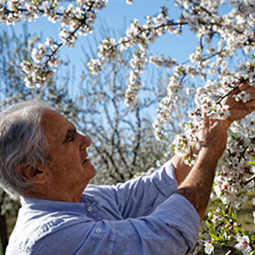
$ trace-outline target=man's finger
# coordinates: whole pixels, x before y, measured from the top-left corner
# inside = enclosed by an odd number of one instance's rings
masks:
[[[245,83],[241,83],[239,86],[239,90],[241,91],[245,90],[250,87],[251,87],[248,82],[247,80]]]
[[[205,128],[209,128],[210,124],[209,118],[205,112],[204,112],[202,116],[203,126]]]
[[[255,87],[253,86],[249,86],[246,88],[241,90],[250,95],[250,100],[255,99]]]
[[[249,100],[249,101],[245,103],[245,106],[246,108],[252,110],[250,111],[254,111],[255,109],[255,99],[251,99],[253,100]]]
[[[233,97],[232,96],[237,94],[241,92],[240,91],[246,90],[246,89],[250,87],[248,82],[244,82],[246,83],[242,83],[235,89],[234,90],[232,93],[230,93],[229,97]]]

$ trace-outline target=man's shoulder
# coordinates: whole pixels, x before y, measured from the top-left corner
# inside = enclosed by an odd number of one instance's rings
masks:
[[[108,197],[113,194],[113,191],[116,190],[116,186],[114,185],[101,185],[89,184],[89,186],[88,184],[83,192],[83,198],[84,196],[86,201],[91,200],[96,199],[96,200],[106,196],[107,197]]]
[[[39,241],[48,237],[48,236],[52,236],[57,237],[62,236],[64,237],[67,233],[72,234],[74,233],[70,233],[73,227],[81,224],[91,220],[84,216],[84,214],[63,208],[63,210],[59,210],[59,208],[55,210],[52,209],[47,211],[47,207],[46,210],[37,209],[33,209],[29,208],[21,208],[19,214],[15,227],[11,235],[8,247],[8,254],[14,254],[12,251],[19,249],[19,253],[15,254],[31,254],[30,250],[31,251],[36,243],[41,242]]]
[[[33,246],[35,242],[44,236],[49,232],[53,229],[52,228],[56,227],[63,223],[63,219],[55,218],[54,219],[45,217],[41,218],[37,218],[25,219],[23,217],[19,217],[16,224],[14,229],[10,237],[8,248],[7,250],[7,254],[14,254],[13,252],[17,250],[20,252],[15,254],[19,254],[30,254],[31,247]]]

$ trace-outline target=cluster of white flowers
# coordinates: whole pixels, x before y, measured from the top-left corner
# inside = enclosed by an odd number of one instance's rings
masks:
[[[254,28],[255,24],[254,3],[253,5],[247,1],[240,1],[241,3],[234,1],[227,3],[234,5],[232,11],[221,16],[218,10],[221,5],[225,4],[225,1],[212,1],[204,0],[199,2],[190,0],[178,0],[174,3],[184,10],[180,19],[177,23],[189,26],[190,30],[195,32],[199,40],[199,44],[193,53],[191,53],[189,59],[195,65],[189,70],[186,69],[186,75],[195,76],[199,76],[204,79],[210,74],[216,74],[222,81],[231,79],[235,75],[239,75],[228,70],[227,59],[231,59],[236,53],[238,49],[244,49],[246,53],[250,53],[255,47],[255,39]],[[156,134],[162,134],[163,126],[167,121],[157,115],[155,122],[155,129],[159,128],[160,132],[156,130]],[[210,107],[210,114],[222,114],[222,118],[226,117],[229,111],[221,112],[218,105]],[[169,116],[169,113],[174,109],[169,102],[169,107],[162,108],[161,104],[159,110],[160,115]],[[224,89],[229,89],[216,85],[211,92],[214,96],[222,93]],[[198,89],[197,94],[200,94],[203,101],[208,103],[212,101],[210,95],[210,100],[205,100],[204,90]],[[236,97],[236,100],[241,100],[245,101],[249,100],[249,96],[242,93]],[[214,43],[212,46],[212,38],[214,34],[218,34],[218,46]],[[251,83],[254,78],[254,75],[249,75]],[[173,98],[168,96],[169,90],[165,98]],[[175,99],[170,102],[175,105]],[[214,107],[219,108],[215,113]],[[228,80],[225,84],[232,84]],[[178,98],[177,94],[174,98]],[[161,135],[160,137],[165,137]]]
[[[125,102],[127,105],[131,105],[134,101],[141,85],[142,84],[141,81],[140,73],[136,70],[131,70],[129,74],[129,85],[127,90],[126,91],[125,98]]]
[[[39,43],[37,47],[31,49],[31,61],[24,60],[21,65],[25,75],[24,79],[26,86],[31,87],[36,86],[40,86],[50,79],[54,73],[56,67],[58,67],[61,62],[57,55],[57,52],[62,45],[66,45],[69,47],[73,47],[78,38],[77,34],[85,36],[93,31],[93,24],[96,18],[96,15],[98,11],[106,6],[108,0],[78,0],[73,4],[69,4],[68,6],[62,5],[60,7],[58,0],[50,1],[8,0],[10,1],[0,1],[0,22],[3,22],[7,25],[14,25],[22,19],[29,21],[37,20],[41,16],[47,17],[48,20],[53,23],[59,22],[61,26],[59,34],[60,41],[57,43],[53,43],[53,39],[46,39],[44,44]]]
[[[54,44],[53,39],[51,38],[47,38],[45,42],[45,44],[38,43],[37,47],[32,48],[31,53],[31,57],[34,62],[25,60],[21,63],[21,65],[23,72],[27,75],[24,77],[25,85],[28,87],[32,87],[34,86],[39,87],[45,83],[51,78],[53,77],[54,73],[55,70],[48,69],[48,70],[44,69],[40,64],[44,62],[46,67],[46,65],[51,68],[58,67],[61,62],[61,60],[56,52],[57,52],[58,48],[58,45]],[[33,44],[32,42],[31,45]]]
[[[179,82],[178,78],[174,75],[170,77],[170,80],[167,89],[167,96],[162,99],[160,103],[160,107],[157,110],[158,115],[154,122],[153,126],[155,131],[155,135],[157,139],[164,139],[166,136],[165,132],[164,134],[163,124],[168,122],[171,116],[171,114],[173,110],[177,99],[178,99],[177,94],[180,88],[181,90],[183,85]]]
[[[255,123],[252,118],[253,115],[237,122],[233,123],[229,131],[230,135],[228,139],[227,146],[223,159],[223,163],[217,170],[213,191],[214,196],[221,199],[223,203],[227,205],[230,203],[238,207],[247,200],[247,196],[242,194],[254,188],[254,175],[248,162],[251,161],[255,151],[255,147],[252,140],[255,135]],[[195,97],[196,107],[194,112],[190,113],[190,120],[184,126],[183,135],[178,135],[172,144],[175,153],[185,157],[185,163],[191,166],[194,165],[197,155],[191,152],[191,148],[195,148],[199,151],[200,144],[198,135],[201,128],[201,117],[204,113],[214,119],[226,119],[229,115],[228,106],[222,106],[221,102],[226,96],[240,85],[240,80],[234,77],[226,77],[220,83],[215,80],[208,80],[204,87],[197,88]],[[158,138],[162,138],[164,130],[159,128],[164,121],[167,122],[171,116],[172,109],[177,99],[176,92],[182,88],[179,80],[176,80],[169,89],[171,89],[169,94],[169,102],[166,96],[161,103],[162,107],[165,105],[168,111],[162,108],[154,125],[155,130],[160,132],[156,133]],[[254,61],[248,61],[243,67],[243,73],[238,73],[239,77],[244,80],[248,79],[250,85],[254,85]],[[245,104],[249,99],[250,95],[239,92],[235,97],[236,100],[242,100]],[[179,68],[177,73],[184,75],[183,68]],[[210,242],[207,247],[211,247]]]
[[[126,91],[125,98],[125,102],[127,105],[131,105],[135,99],[139,90],[140,86],[142,85],[141,81],[140,72],[141,74],[144,70],[145,66],[147,62],[147,52],[148,51],[144,50],[137,49],[133,55],[130,61],[130,66],[134,69],[130,71],[129,76],[129,83],[128,87]]]
[[[30,88],[33,88],[34,86],[39,87],[41,86],[52,78],[54,74],[54,71],[50,70],[48,71],[44,71],[41,66],[34,64],[28,61],[23,61],[21,64],[22,69],[26,75],[24,78],[25,85]]]
[[[120,52],[117,48],[117,43],[115,39],[111,38],[104,39],[106,40],[101,41],[101,43],[98,47],[98,55],[102,60],[112,58],[116,58],[117,56]]]
[[[133,55],[130,61],[130,64],[132,68],[138,70],[139,72],[143,72],[144,70],[145,65],[147,61],[147,51],[145,51],[138,49]]]
[[[231,136],[229,137],[226,150],[223,156],[224,164],[218,168],[217,173],[215,180],[214,192],[217,197],[221,198],[224,204],[232,203],[237,207],[247,200],[247,196],[243,195],[244,190],[249,191],[254,187],[254,182],[252,178],[254,174],[251,167],[247,162],[252,160],[252,155],[254,154],[255,148],[253,143],[251,139],[254,135],[254,129],[255,125],[254,121],[247,118],[240,123],[238,122],[233,125],[230,129]]]
[[[176,103],[178,99],[178,94],[179,90],[183,89],[182,82],[182,81],[188,74],[192,76],[193,77],[197,75],[195,68],[190,65],[179,65],[175,67],[173,71],[173,75],[170,77],[166,95],[160,102],[160,106],[157,111],[158,114],[156,118],[154,123],[155,135],[158,139],[163,139],[167,136],[164,135],[164,126],[163,128],[164,123],[168,123],[171,117],[172,112]]]
[[[137,45],[139,47],[135,52],[130,61],[130,66],[133,70],[130,71],[129,81],[129,85],[126,92],[126,98],[125,102],[129,105],[134,101],[141,85],[140,73],[144,70],[146,64],[149,62],[158,66],[162,66],[163,65],[169,68],[176,65],[176,61],[171,58],[168,59],[164,57],[158,58],[160,57],[152,56],[148,57],[147,51],[148,49],[148,45],[154,42],[156,38],[162,35],[166,32],[179,34],[181,24],[173,22],[169,20],[168,11],[167,7],[162,7],[158,15],[154,17],[150,16],[146,16],[146,22],[144,25],[140,25],[137,19],[133,20],[130,25],[126,30],[126,34],[118,40],[117,44],[115,40],[109,38],[102,41],[99,47],[98,56],[100,62],[113,57],[120,53],[124,50],[131,48]],[[132,1],[128,1],[128,3],[132,3]],[[96,70],[92,72],[96,74]],[[104,45],[107,41],[107,46]]]

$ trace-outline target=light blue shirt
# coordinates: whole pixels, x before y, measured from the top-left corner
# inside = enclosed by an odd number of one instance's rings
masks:
[[[125,183],[112,186],[102,186],[88,185],[82,195],[80,203],[70,203],[21,197],[22,206],[19,213],[15,228],[11,236],[6,255],[32,254],[39,255],[70,255],[74,254],[87,255],[179,255],[191,252],[198,238],[200,219],[194,207],[182,196],[174,193],[177,187],[173,166],[170,161],[150,175],[132,180]]]

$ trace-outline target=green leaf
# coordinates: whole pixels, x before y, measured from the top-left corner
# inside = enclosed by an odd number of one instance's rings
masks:
[[[255,162],[251,161],[246,162],[251,165],[254,165],[255,167]]]
[[[253,234],[251,234],[250,238],[252,242],[255,240],[255,235]]]
[[[221,240],[220,239],[216,234],[209,233],[210,237],[213,239],[213,243],[217,243]]]

